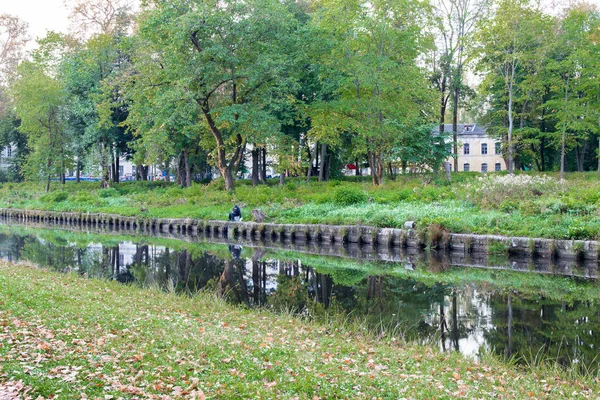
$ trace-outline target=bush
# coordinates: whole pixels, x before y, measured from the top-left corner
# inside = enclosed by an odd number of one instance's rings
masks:
[[[62,191],[57,191],[55,192],[51,192],[40,197],[40,201],[47,203],[56,203],[61,202],[66,200],[69,196],[68,192]]]
[[[570,239],[579,240],[588,239],[597,237],[597,231],[590,226],[582,222],[578,221],[574,221],[568,228],[567,234],[565,236],[566,239]]]
[[[111,187],[112,188],[103,189],[99,190],[98,193],[99,197],[103,198],[116,197],[120,195],[120,193],[115,188]]]
[[[492,174],[477,178],[475,183],[466,185],[465,187],[475,203],[484,208],[495,208],[500,204],[508,200],[522,199],[527,200],[545,195],[551,195],[560,192],[563,188],[563,184],[548,176],[544,175],[503,175]]]
[[[347,206],[366,202],[368,199],[368,195],[362,190],[354,187],[344,186],[339,186],[334,192],[334,202],[339,205]]]
[[[73,200],[77,202],[86,203],[93,202],[94,200],[90,192],[86,191],[80,191],[82,192],[78,192],[74,195]]]

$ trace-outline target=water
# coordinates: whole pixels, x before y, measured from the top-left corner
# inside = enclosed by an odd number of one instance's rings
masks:
[[[525,363],[544,357],[565,366],[579,366],[584,372],[597,371],[599,366],[600,322],[600,286],[595,279],[558,275],[545,265],[542,269],[547,274],[451,266],[443,256],[421,253],[403,262],[370,262],[337,257],[328,257],[245,246],[161,239],[157,238],[98,235],[56,230],[33,230],[16,226],[3,226],[0,230],[0,258],[12,261],[24,260],[59,271],[72,271],[84,276],[114,279],[120,282],[159,287],[182,293],[194,293],[202,289],[215,291],[232,303],[296,312],[308,318],[324,318],[327,314],[346,315],[371,329],[423,343],[432,343],[444,351],[457,351],[470,356],[491,352]],[[577,275],[577,266],[569,268],[570,275]],[[584,275],[596,275],[588,265]],[[541,269],[534,265],[531,270]]]

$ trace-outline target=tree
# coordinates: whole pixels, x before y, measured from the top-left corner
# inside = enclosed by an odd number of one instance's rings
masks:
[[[327,144],[338,144],[345,133],[352,134],[357,153],[367,156],[369,163],[373,185],[383,183],[384,161],[395,144],[398,136],[431,117],[433,94],[428,88],[423,70],[417,66],[416,60],[427,43],[427,38],[420,35],[420,22],[422,14],[420,3],[409,1],[405,2],[346,0],[336,3],[318,2],[317,22],[332,42],[324,60],[337,84],[334,99],[316,102],[311,107],[311,135],[315,141]]]
[[[23,59],[23,51],[25,46],[29,40],[28,31],[28,24],[17,17],[7,14],[0,14],[0,84],[5,83],[10,75],[14,73],[18,64]]]
[[[279,134],[279,124],[272,111],[274,104],[285,100],[295,81],[292,73],[294,69],[293,59],[288,55],[294,47],[294,36],[297,26],[295,18],[281,2],[273,0],[255,0],[243,1],[235,0],[217,1],[181,0],[170,2],[153,0],[148,2],[140,22],[140,36],[151,44],[150,54],[155,54],[160,62],[160,80],[154,84],[166,85],[186,94],[186,98],[195,102],[203,118],[204,132],[210,132],[211,152],[214,162],[224,179],[226,191],[234,191],[233,175],[241,160],[246,141],[257,137]]]
[[[508,155],[507,165],[509,173],[514,173],[514,148],[513,137],[515,112],[514,108],[516,96],[520,96],[525,105],[531,92],[527,86],[531,83],[531,79],[524,79],[521,72],[528,71],[534,74],[539,70],[539,60],[544,58],[545,47],[547,38],[552,33],[552,19],[544,14],[538,9],[530,6],[526,0],[502,0],[499,4],[494,16],[491,20],[481,24],[478,32],[481,58],[479,68],[490,72],[488,82],[500,76],[504,85],[496,95],[503,99],[505,107],[504,111],[508,122],[506,126],[506,144]]]
[[[553,78],[552,83],[553,90],[559,95],[547,102],[547,105],[555,110],[555,117],[560,128],[560,179],[563,179],[566,166],[566,153],[569,148],[575,148],[578,152],[577,163],[579,172],[583,170],[583,157],[579,152],[580,141],[585,141],[590,133],[598,129],[598,120],[597,105],[593,104],[595,99],[594,92],[598,83],[596,54],[591,51],[593,47],[591,35],[595,34],[600,21],[600,17],[597,12],[574,6],[560,22],[559,34],[554,44],[552,58],[548,65],[548,69]]]
[[[64,183],[64,175],[68,159],[68,143],[64,129],[65,123],[63,109],[66,99],[65,90],[57,79],[47,75],[42,66],[33,62],[24,62],[18,68],[19,78],[12,89],[17,115],[21,121],[19,130],[27,135],[28,141],[28,146],[31,150],[25,169],[26,176],[46,179],[46,191],[49,191],[51,177],[60,174],[61,183]]]
[[[454,167],[454,171],[458,171],[458,136],[457,129],[459,104],[464,86],[463,80],[465,60],[465,47],[478,22],[485,20],[486,12],[491,6],[491,0],[438,0],[433,3],[434,19],[434,25],[437,31],[437,54],[434,55],[434,59],[432,79],[439,93],[439,131],[443,134],[448,100],[451,96],[452,108],[452,116]]]
[[[111,179],[115,184],[119,179],[119,158],[130,151],[128,144],[132,137],[121,124],[128,116],[128,105],[124,98],[121,75],[129,72],[128,39],[104,34],[99,34],[90,39],[80,48],[63,57],[59,75],[68,93],[69,132],[72,136],[78,160],[78,176],[82,160],[91,148],[99,154],[102,180],[101,185],[107,188]]]
[[[119,36],[125,34],[133,21],[133,2],[128,0],[72,0],[67,3],[71,10],[70,20],[77,34],[84,37],[89,35],[100,34],[104,34],[114,36]]]

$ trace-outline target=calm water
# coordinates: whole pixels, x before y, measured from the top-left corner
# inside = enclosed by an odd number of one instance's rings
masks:
[[[598,370],[600,341],[600,307],[595,294],[600,293],[596,280],[522,272],[498,272],[497,282],[489,282],[495,279],[494,271],[447,266],[441,269],[425,255],[416,263],[384,263],[364,265],[359,261],[333,257],[306,256],[300,253],[281,253],[235,245],[152,240],[148,238],[115,238],[48,230],[31,231],[13,226],[0,228],[0,257],[11,261],[26,260],[58,271],[74,271],[84,276],[110,278],[123,282],[155,286],[184,293],[192,293],[204,288],[216,291],[232,302],[250,307],[267,307],[277,310],[293,310],[310,318],[318,318],[328,313],[348,314],[388,333],[423,342],[436,343],[443,351],[456,351],[475,356],[482,351],[491,351],[500,355],[528,360],[542,354],[565,365],[576,364],[591,370]]]

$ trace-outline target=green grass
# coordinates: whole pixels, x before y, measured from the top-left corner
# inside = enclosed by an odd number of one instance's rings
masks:
[[[545,365],[536,365],[527,370],[504,364],[488,355],[483,362],[475,362],[455,353],[441,353],[432,347],[411,345],[394,338],[377,338],[361,331],[359,326],[339,324],[340,320],[327,324],[306,322],[289,314],[277,315],[267,311],[234,307],[208,293],[203,293],[191,298],[99,280],[83,280],[71,274],[56,274],[28,267],[2,263],[0,267],[0,382],[22,382],[29,395],[65,399],[89,397],[158,398],[165,396],[172,398],[219,398],[431,398],[590,398],[599,395],[597,384],[590,378],[575,378]]]
[[[406,175],[398,177],[397,181],[376,188],[367,182],[353,180],[305,183],[304,179],[291,179],[282,187],[273,182],[255,187],[246,181],[237,181],[235,194],[223,192],[220,180],[207,185],[194,184],[190,189],[160,182],[125,182],[108,189],[100,189],[98,183],[79,183],[69,182],[63,186],[54,182],[51,194],[44,194],[42,185],[27,183],[18,184],[8,183],[0,186],[0,207],[47,210],[114,213],[129,216],[168,217],[189,217],[203,219],[224,220],[235,203],[241,206],[245,221],[253,219],[250,212],[253,208],[260,208],[266,213],[268,222],[295,223],[365,224],[383,227],[402,227],[405,221],[412,220],[424,227],[435,223],[452,232],[491,234],[568,239],[600,239],[600,175],[596,173],[569,173],[565,182],[558,182],[556,175],[519,174],[513,181],[503,174],[491,174],[484,178],[478,173],[460,173],[453,176],[453,182],[449,183],[438,177]],[[507,180],[498,183],[498,178]]]

